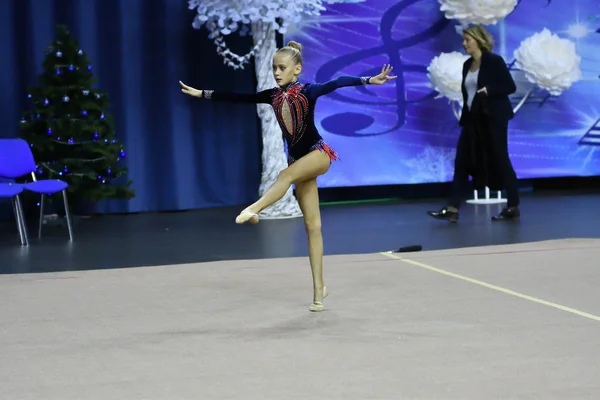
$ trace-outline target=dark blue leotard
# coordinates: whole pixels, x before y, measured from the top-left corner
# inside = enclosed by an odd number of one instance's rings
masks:
[[[210,90],[203,90],[203,97],[207,99],[220,100],[242,103],[265,104],[270,104],[274,111],[278,122],[282,130],[288,146],[288,161],[289,165],[310,152],[316,150],[325,151],[332,161],[338,159],[337,153],[324,142],[314,123],[314,109],[318,98],[342,87],[364,85],[368,84],[370,77],[341,76],[330,81],[323,83],[302,84],[298,82],[293,82],[283,87],[278,87],[251,94],[229,93]]]

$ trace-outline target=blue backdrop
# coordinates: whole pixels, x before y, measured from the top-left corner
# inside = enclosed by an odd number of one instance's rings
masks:
[[[327,142],[339,152],[342,161],[335,164],[328,174],[320,178],[320,185],[326,187],[379,185],[451,181],[453,171],[454,151],[460,130],[446,98],[437,99],[429,85],[426,68],[434,57],[443,52],[462,51],[461,40],[455,29],[456,22],[446,19],[440,11],[438,0],[358,0],[351,3],[330,5],[321,17],[303,21],[289,31],[285,39],[300,41],[304,46],[304,65],[302,81],[325,81],[341,74],[361,75],[378,73],[384,63],[392,63],[399,78],[389,86],[343,88],[319,100],[316,112],[316,124]],[[559,97],[550,97],[543,91],[536,91],[510,124],[509,139],[510,154],[519,178],[600,175],[600,55],[600,15],[600,3],[596,0],[523,0],[505,20],[489,27],[496,40],[496,51],[510,64],[521,41],[544,28],[575,42],[584,78]],[[519,90],[511,99],[516,103],[531,86],[517,70],[513,72]],[[596,132],[595,140],[590,134]]]
[[[254,66],[240,72],[224,66],[205,30],[194,30],[191,25],[194,15],[184,0],[5,0],[0,2],[0,48],[5,60],[0,67],[0,111],[1,137],[17,136],[21,112],[29,107],[26,88],[35,82],[41,70],[44,49],[52,42],[56,25],[66,23],[91,60],[101,88],[109,93],[118,137],[125,145],[136,197],[129,201],[112,201],[100,205],[99,212],[131,212],[187,209],[248,203],[256,199],[261,167],[261,141],[255,107],[195,100],[180,94],[179,79],[198,87],[255,92]],[[460,37],[439,11],[438,0],[366,0],[351,4],[331,4],[322,17],[295,25],[286,39],[297,39],[305,45],[304,81],[324,81],[340,74],[376,74],[383,63],[391,62],[400,76],[391,86],[369,88],[345,88],[319,100],[316,125],[342,158],[319,183],[328,187],[448,181],[451,177],[454,148],[458,134],[458,126],[445,99],[434,99],[426,75],[425,68],[436,54],[460,49]],[[588,134],[595,126],[600,133],[600,84],[599,22],[588,18],[600,12],[597,0],[547,1],[530,0],[521,2],[516,11],[491,29],[498,42],[497,51],[509,62],[520,41],[545,27],[568,38],[577,22],[590,32],[576,40],[584,78],[559,98],[550,98],[538,91],[511,123],[509,146],[519,178],[600,174],[600,154]],[[235,52],[246,52],[251,40],[234,35],[227,40]],[[520,94],[528,87],[518,80]]]
[[[248,203],[257,198],[261,167],[261,141],[255,107],[251,106],[212,103],[190,98],[181,94],[178,80],[200,87],[251,92],[255,90],[254,70],[251,64],[245,71],[234,71],[223,64],[205,30],[194,30],[191,25],[194,14],[183,0],[2,0],[0,4],[0,54],[4,55],[0,68],[1,89],[0,94],[0,137],[17,137],[21,112],[29,108],[26,87],[35,84],[40,71],[45,49],[54,38],[56,24],[66,24],[93,64],[100,88],[107,91],[115,120],[118,138],[124,143],[128,154],[127,162],[137,196],[129,201],[111,201],[99,206],[99,212],[131,212],[187,209]],[[229,43],[241,52],[252,44],[249,38],[232,37]]]

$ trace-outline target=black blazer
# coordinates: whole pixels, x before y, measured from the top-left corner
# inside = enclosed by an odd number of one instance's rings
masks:
[[[513,109],[509,99],[509,95],[516,92],[516,85],[504,60],[501,56],[486,51],[482,55],[477,84],[478,89],[485,87],[487,88],[487,96],[484,92],[476,95],[472,105],[472,111],[479,110],[492,119],[504,122],[506,122],[514,117]],[[464,125],[467,111],[466,107],[467,101],[467,93],[465,85],[465,79],[473,60],[472,56],[463,64],[462,79],[463,109],[459,123],[462,127]]]

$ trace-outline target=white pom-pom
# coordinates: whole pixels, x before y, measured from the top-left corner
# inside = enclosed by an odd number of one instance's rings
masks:
[[[517,0],[438,0],[441,5],[440,9],[445,15],[446,19],[456,19],[462,24],[482,24],[486,25],[495,24],[506,17],[514,10],[517,5]]]
[[[436,98],[445,97],[452,101],[462,101],[462,93],[461,89],[462,81],[462,72],[464,63],[469,57],[464,54],[456,52],[443,53],[433,58],[427,69],[428,73],[427,75],[433,88],[439,93]]]
[[[519,47],[514,53],[516,61],[515,66],[523,71],[528,81],[556,96],[571,87],[573,83],[581,79],[582,74],[580,68],[581,57],[576,52],[575,44],[569,40],[558,37],[547,29],[546,28],[522,41]]]

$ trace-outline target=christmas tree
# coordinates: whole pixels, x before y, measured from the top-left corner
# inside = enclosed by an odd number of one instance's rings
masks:
[[[37,165],[37,172],[41,179],[61,179],[69,184],[69,191],[77,199],[96,201],[104,199],[130,198],[134,197],[134,191],[130,189],[131,181],[127,180],[127,168],[121,164],[126,156],[125,148],[115,137],[113,121],[108,112],[109,103],[106,93],[92,87],[95,82],[91,64],[76,40],[72,38],[67,28],[61,24],[57,29],[57,36],[45,53],[42,72],[38,79],[38,86],[30,88],[28,96],[33,104],[32,109],[24,114],[21,123],[21,135],[31,146]]]

